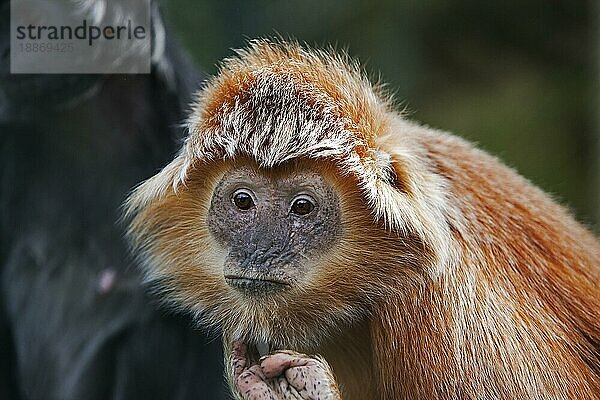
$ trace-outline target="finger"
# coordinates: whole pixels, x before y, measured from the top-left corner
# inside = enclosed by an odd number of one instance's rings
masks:
[[[315,361],[309,358],[301,358],[290,354],[278,352],[262,359],[260,365],[263,373],[266,378],[272,378],[282,374],[287,369],[294,367],[298,367],[310,365]]]
[[[231,360],[232,370],[233,368],[234,377],[237,381],[237,377],[243,372],[246,367],[247,363],[246,354],[247,348],[246,344],[240,341],[235,341],[233,344]]]
[[[284,375],[289,384],[298,390],[302,391],[306,388],[308,384],[314,380],[315,382],[319,379],[314,376],[316,371],[312,368],[300,367],[293,367],[288,369],[284,373]]]
[[[256,400],[269,399],[273,398],[274,393],[267,383],[266,383],[259,366],[255,365],[245,371],[236,378],[235,382],[236,388],[244,400]]]
[[[339,392],[332,377],[322,365],[316,364],[312,366],[298,367],[293,367],[285,371],[284,375],[289,384],[290,388],[296,388],[303,399],[339,399]]]

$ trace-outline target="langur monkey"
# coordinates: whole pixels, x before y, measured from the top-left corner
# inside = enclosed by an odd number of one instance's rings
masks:
[[[495,158],[452,135],[412,123],[398,113],[382,87],[370,83],[358,65],[346,56],[289,43],[258,40],[223,62],[219,72],[199,93],[189,120],[189,136],[174,161],[135,190],[126,204],[130,237],[147,274],[171,304],[191,311],[200,321],[223,331],[230,386],[237,397],[247,400],[274,399],[594,399],[600,398],[600,245],[597,239],[550,197]]]

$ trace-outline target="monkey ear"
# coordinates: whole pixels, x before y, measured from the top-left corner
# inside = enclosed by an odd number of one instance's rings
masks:
[[[375,139],[373,147],[368,150],[371,155],[367,160],[363,159],[355,171],[360,178],[362,188],[376,218],[383,221],[388,230],[400,236],[416,234],[431,251],[436,260],[435,265],[441,266],[452,258],[452,237],[449,219],[458,220],[451,215],[455,213],[448,200],[448,182],[436,172],[425,151],[415,138],[414,132],[423,128],[397,117],[384,132]]]

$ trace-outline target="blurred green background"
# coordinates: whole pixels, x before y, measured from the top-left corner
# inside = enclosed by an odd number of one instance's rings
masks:
[[[598,115],[598,32],[596,22],[600,8],[595,2],[572,0],[555,1],[547,0],[454,1],[430,0],[387,1],[341,0],[267,1],[167,0],[164,5],[167,21],[200,67],[209,73],[215,73],[218,60],[232,54],[231,48],[241,47],[251,38],[278,35],[295,38],[313,45],[333,44],[347,49],[352,56],[358,57],[371,73],[389,83],[401,105],[407,107],[411,118],[433,127],[451,131],[478,143],[481,147],[498,156],[573,210],[580,220],[600,231],[600,184]]]

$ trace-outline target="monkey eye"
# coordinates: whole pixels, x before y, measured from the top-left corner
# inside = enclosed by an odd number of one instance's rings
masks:
[[[295,214],[303,216],[309,214],[315,207],[313,202],[311,198],[307,196],[302,196],[295,199],[292,203],[290,211]]]
[[[240,189],[235,191],[232,196],[232,200],[236,207],[244,211],[248,210],[255,205],[253,198],[249,191],[244,189]]]

